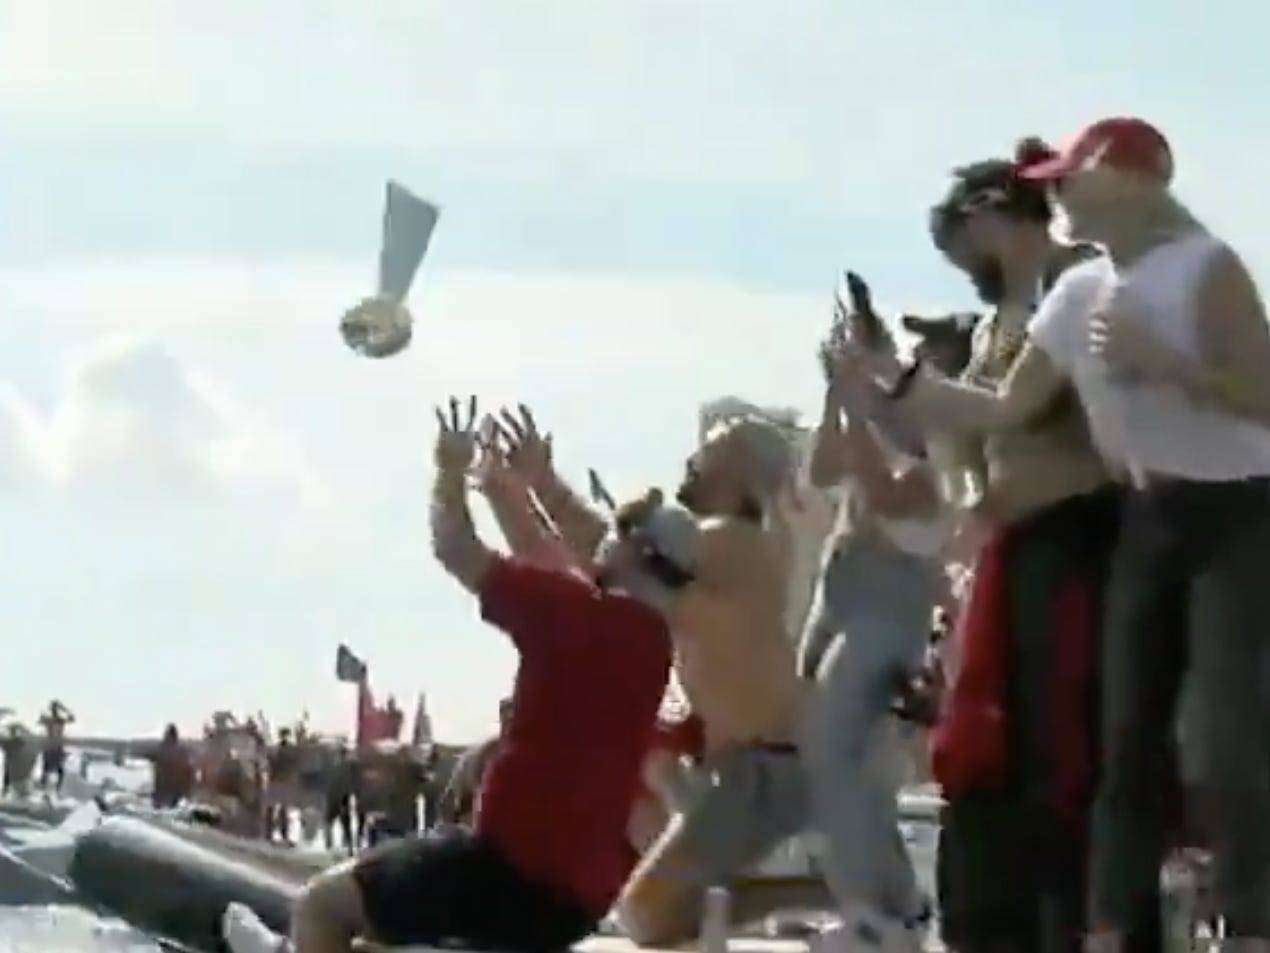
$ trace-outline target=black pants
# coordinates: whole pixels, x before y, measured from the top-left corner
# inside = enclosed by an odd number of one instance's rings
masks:
[[[333,847],[333,827],[338,823],[344,838],[344,845],[347,850],[354,851],[358,845],[355,838],[351,798],[339,798],[328,802],[325,810],[324,823],[324,830],[325,842],[328,850]]]
[[[966,792],[951,798],[942,818],[937,873],[944,941],[959,953],[1079,953],[1086,924],[1089,789],[1075,817],[1056,808],[1053,673],[1064,633],[1057,627],[1055,607],[1062,587],[1075,578],[1084,581],[1098,615],[1120,519],[1120,492],[1109,490],[1055,504],[1012,527],[1006,541],[1007,683],[1004,701],[1006,726],[1006,779],[1000,789]],[[1152,892],[1133,921],[1129,949],[1135,952],[1159,950],[1158,908]],[[1096,743],[1097,699],[1095,671],[1082,691],[1085,709],[1076,715],[1087,728],[1091,747]]]
[[[1224,483],[1171,482],[1131,494],[1114,559],[1105,628],[1104,657],[1104,772],[1094,816],[1093,898],[1095,921],[1118,927],[1157,880],[1170,822],[1158,779],[1175,743],[1178,702],[1184,680],[1193,694],[1196,734],[1187,742],[1197,755],[1191,816],[1215,852],[1215,900],[1233,935],[1270,937],[1270,763],[1265,740],[1270,733],[1270,709],[1266,689],[1266,669],[1270,656],[1270,479]]]
[[[41,775],[41,787],[46,787],[51,776],[56,775],[57,781],[55,789],[59,794],[64,784],[66,752],[64,748],[58,747],[45,748],[42,756]]]
[[[509,864],[495,847],[465,831],[443,835],[394,841],[365,855],[353,868],[372,934],[382,942],[398,945],[456,943],[476,949],[534,953],[562,950],[593,932],[599,919],[553,891],[530,880]]]

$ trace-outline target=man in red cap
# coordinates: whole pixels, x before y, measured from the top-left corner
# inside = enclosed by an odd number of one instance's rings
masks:
[[[994,392],[939,379],[925,368],[869,367],[871,373],[909,406],[948,428],[982,432],[1005,429],[1032,418],[1068,380],[1075,385],[1097,449],[1128,490],[1107,593],[1103,653],[1103,773],[1093,821],[1091,950],[1122,951],[1132,914],[1157,885],[1167,830],[1161,781],[1176,735],[1177,700],[1184,680],[1194,691],[1192,812],[1215,852],[1215,901],[1231,935],[1224,949],[1270,951],[1270,771],[1261,746],[1244,740],[1270,722],[1264,683],[1270,644],[1270,588],[1265,583],[1265,555],[1270,545],[1270,326],[1254,283],[1236,253],[1205,230],[1169,191],[1174,159],[1164,135],[1143,120],[1118,118],[1094,123],[1054,156],[1023,167],[1021,178],[1049,182],[1076,238],[1102,243],[1110,255],[1070,269],[1041,304],[1025,347],[1009,377]]]
[[[1162,133],[1144,120],[1126,117],[1115,117],[1098,121],[1085,128],[1054,155],[1026,165],[1019,171],[1022,178],[1034,181],[1060,181],[1078,171],[1094,169],[1103,166],[1143,174],[1166,184],[1171,181],[1174,166],[1171,148]]]

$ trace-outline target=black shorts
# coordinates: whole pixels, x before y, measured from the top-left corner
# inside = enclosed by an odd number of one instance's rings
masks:
[[[475,949],[533,953],[562,950],[593,932],[599,918],[549,888],[529,880],[504,859],[497,849],[469,832],[461,831],[395,841],[366,853],[353,869],[371,932],[376,940],[395,945],[421,944],[430,945],[451,944]]]

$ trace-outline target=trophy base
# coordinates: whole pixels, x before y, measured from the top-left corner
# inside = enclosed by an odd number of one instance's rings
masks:
[[[340,332],[347,346],[355,352],[367,357],[380,358],[393,356],[406,348],[412,339],[412,318],[405,306],[394,300],[381,297],[373,297],[364,300],[343,315],[340,324]]]

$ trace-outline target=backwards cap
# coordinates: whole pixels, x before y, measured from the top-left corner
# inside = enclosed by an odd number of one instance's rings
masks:
[[[1171,149],[1166,138],[1156,127],[1143,120],[1130,117],[1111,117],[1091,124],[1070,140],[1053,156],[1021,164],[1017,173],[1021,179],[1036,181],[1051,181],[1064,178],[1078,171],[1103,165],[1150,175],[1167,184],[1173,176],[1174,166]]]

